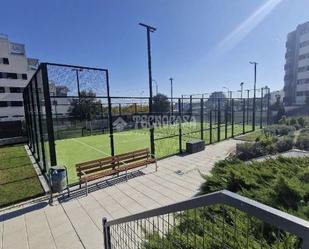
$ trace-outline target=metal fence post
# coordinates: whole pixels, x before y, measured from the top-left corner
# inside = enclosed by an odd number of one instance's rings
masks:
[[[34,78],[36,94],[37,105],[38,113],[39,129],[41,145],[42,155],[42,162],[44,169],[42,169],[42,171],[44,174],[47,170],[45,159],[45,151],[44,138],[42,124],[42,120],[41,105],[39,97],[39,91],[38,87],[37,78],[35,74]]]
[[[243,134],[245,134],[245,117],[246,111],[245,106],[246,106],[245,102],[246,104],[245,99],[242,100],[243,104],[242,102],[243,106],[243,123],[242,121],[243,127]]]
[[[270,107],[270,89],[268,86],[267,91],[267,125],[271,124],[270,123],[270,116],[271,112]]]
[[[264,89],[262,86],[261,91],[261,98],[260,102],[261,100],[260,105],[260,129],[262,129],[263,125],[263,89]]]
[[[134,103],[134,109],[135,115],[137,112],[137,105],[138,104]]]
[[[154,127],[153,120],[154,116],[152,110],[152,98],[149,98],[149,108],[151,105],[151,110],[149,109],[150,113],[149,111],[150,116],[149,120],[150,130],[150,140],[151,154],[155,155],[155,151],[154,134]]]
[[[231,111],[232,111],[231,115],[232,127],[231,126],[232,129],[232,133],[231,131],[232,135],[230,136],[234,137],[234,99],[231,99]]]
[[[255,114],[256,108],[256,89],[252,90],[254,91],[253,94],[254,94],[253,98],[252,109],[252,130],[255,131],[255,122],[256,112]]]
[[[179,152],[182,153],[182,103],[181,99],[178,99],[179,117]]]
[[[50,160],[51,166],[53,166],[57,165],[56,151],[55,146],[55,139],[54,135],[53,122],[51,105],[49,87],[49,82],[48,78],[47,65],[46,63],[42,63],[42,69],[41,67],[42,73],[42,79],[44,96],[45,104],[46,119],[47,129],[49,144],[50,156]]]
[[[247,115],[245,116],[247,116],[246,120],[247,126],[249,123],[249,110],[250,102],[250,98],[249,93],[250,95],[250,90],[247,90]]]
[[[107,91],[108,105],[109,127],[110,137],[111,155],[112,156],[116,155],[115,154],[114,145],[113,128],[112,111],[112,107],[110,94],[109,81],[109,75],[108,70],[105,70],[106,76]]]
[[[103,226],[103,230],[104,242],[104,249],[111,249],[111,240],[110,231],[109,227],[106,226],[107,220],[106,218],[103,218],[102,222]]]
[[[191,122],[192,112],[193,111],[192,104],[192,95],[190,95],[190,120]]]
[[[225,106],[225,139],[227,139],[228,127],[228,101]]]
[[[210,116],[209,117],[210,126],[209,131],[209,137],[210,135],[209,139],[209,143],[212,144],[212,110],[210,110],[209,113]]]
[[[122,114],[121,104],[119,102],[118,109],[119,107],[119,111],[117,112],[119,112],[119,116],[123,115]]]
[[[33,127],[35,132],[34,133],[35,144],[34,149],[35,147],[35,153],[37,156],[37,158],[34,158],[38,161],[40,161],[39,144],[37,133],[38,129],[36,122],[36,112],[34,102],[34,90],[32,84],[32,79],[30,82],[30,90],[31,104],[31,108],[33,113],[32,118],[33,116]]]
[[[218,114],[216,115],[218,115],[217,128],[217,141],[220,141],[221,139],[220,134],[221,136],[221,109],[220,102],[220,98],[218,98],[218,111],[217,109]]]
[[[201,102],[201,115],[200,119],[201,131],[201,140],[204,140],[204,102],[202,97]]]

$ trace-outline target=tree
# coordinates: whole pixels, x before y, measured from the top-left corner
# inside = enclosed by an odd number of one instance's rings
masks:
[[[71,105],[69,109],[69,112],[72,117],[76,119],[87,120],[92,120],[96,115],[96,114],[101,112],[101,103],[100,101],[96,99],[96,95],[95,93],[91,91],[86,91],[84,90],[80,92],[80,98],[78,99],[74,99],[71,101]]]
[[[58,85],[60,86],[56,86],[56,96],[67,96],[67,94],[69,91],[69,90],[67,86]]]
[[[168,112],[170,107],[170,103],[167,96],[163,94],[158,93],[158,94],[153,97],[153,112],[161,113]]]
[[[285,109],[282,103],[279,105],[279,106],[276,118],[276,123],[280,123],[278,122],[282,119],[284,119],[285,115],[286,114]],[[286,124],[286,121],[282,121],[280,122],[285,122]]]

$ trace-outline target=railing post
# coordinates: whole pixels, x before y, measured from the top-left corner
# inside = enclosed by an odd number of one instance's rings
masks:
[[[103,226],[103,230],[104,242],[104,249],[111,249],[110,231],[109,227],[106,226],[107,220],[106,218],[103,218],[102,222]]]
[[[302,248],[304,249],[309,248],[309,237],[303,237],[305,238],[301,238],[303,239],[303,243]]]

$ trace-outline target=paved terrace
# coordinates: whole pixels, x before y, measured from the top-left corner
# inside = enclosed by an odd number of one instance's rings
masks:
[[[203,152],[184,156],[175,156],[158,161],[158,171],[154,173],[154,165],[150,166],[134,173],[129,181],[114,180],[104,181],[92,186],[89,195],[85,196],[84,191],[73,191],[71,198],[57,201],[52,206],[48,205],[48,200],[42,199],[17,207],[0,210],[0,249],[7,249],[85,249],[103,249],[102,218],[113,219],[180,201],[190,198],[198,192],[203,179],[199,173],[208,174],[216,161],[223,159],[235,146],[237,140],[228,140],[216,144],[207,146]]]

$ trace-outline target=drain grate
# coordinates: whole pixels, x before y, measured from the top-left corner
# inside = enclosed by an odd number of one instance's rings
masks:
[[[184,172],[180,170],[175,170],[177,171],[173,172],[179,175],[184,175]]]

